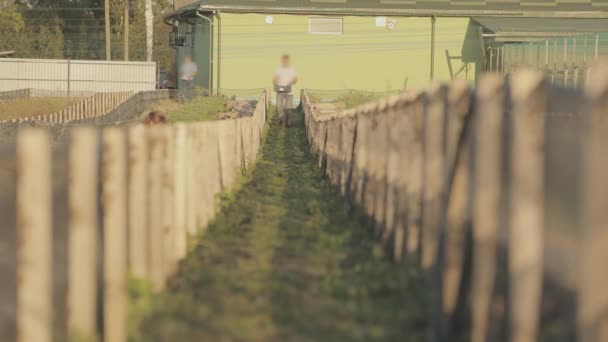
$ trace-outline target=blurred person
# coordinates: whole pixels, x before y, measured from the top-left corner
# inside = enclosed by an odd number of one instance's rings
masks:
[[[281,64],[279,68],[277,68],[274,74],[273,82],[274,88],[277,94],[277,107],[280,126],[284,126],[289,127],[289,116],[293,101],[292,86],[296,84],[298,80],[298,73],[291,65],[291,59],[289,55],[286,54],[281,57]]]
[[[184,59],[184,61],[180,68],[180,77],[183,82],[184,87],[186,95],[186,97],[190,98],[194,97],[194,87],[195,79],[198,73],[198,68],[196,64],[192,61],[192,57],[188,55]]]

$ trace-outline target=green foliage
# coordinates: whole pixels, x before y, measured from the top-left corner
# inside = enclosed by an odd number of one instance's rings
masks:
[[[128,282],[128,318],[127,326],[129,339],[128,340],[129,342],[133,341],[137,341],[141,339],[141,334],[139,329],[144,313],[151,309],[152,305],[153,291],[151,284],[147,281],[131,276]]]
[[[0,0],[0,50],[16,50],[16,57],[35,58],[105,59],[104,0],[23,0],[19,1],[9,0]],[[171,27],[164,23],[163,17],[173,9],[169,0],[165,0],[153,1],[154,23],[154,49],[153,58],[163,70],[172,67],[173,52],[168,43]],[[144,6],[145,0],[128,0],[130,4],[130,12],[129,59],[135,61],[146,61],[146,47]],[[110,5],[112,59],[121,61],[124,57],[124,0],[108,0]]]
[[[132,341],[158,342],[165,341],[423,341],[426,328],[426,301],[420,273],[404,264],[396,264],[373,252],[374,239],[372,231],[361,219],[345,213],[343,199],[335,193],[319,171],[314,157],[309,154],[301,114],[297,114],[292,129],[279,129],[275,124],[270,130],[259,160],[251,173],[245,177],[245,184],[230,196],[224,196],[224,208],[199,239],[197,245],[183,262],[170,290],[153,298],[151,306],[140,323],[138,335]]]
[[[22,30],[25,24],[22,17],[17,8],[13,0],[0,0],[0,51],[13,50],[17,45],[18,41],[17,36]]]
[[[200,96],[202,97],[197,97],[192,100],[187,102],[176,109],[169,113],[169,120],[172,122],[208,121],[218,119],[218,113],[226,111],[226,98],[219,96]]]

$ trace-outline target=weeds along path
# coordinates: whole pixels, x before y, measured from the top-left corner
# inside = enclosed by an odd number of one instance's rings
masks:
[[[296,126],[286,130],[272,125],[260,159],[240,190],[234,193],[223,211],[203,235],[194,250],[183,262],[171,289],[142,306],[147,308],[132,340],[147,341],[422,341],[425,328],[425,301],[418,276],[403,265],[393,264],[382,257],[373,255],[371,228],[344,213],[342,199],[329,187],[309,154],[301,115],[296,115]]]

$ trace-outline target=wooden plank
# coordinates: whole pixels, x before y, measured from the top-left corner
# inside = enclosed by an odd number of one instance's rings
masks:
[[[536,342],[538,335],[543,274],[543,237],[544,213],[543,209],[544,183],[544,123],[547,95],[544,89],[543,77],[541,73],[528,70],[523,70],[513,75],[511,91],[512,97],[512,115],[513,129],[511,147],[511,188],[509,234],[509,269],[511,321],[511,340],[515,342]]]
[[[77,340],[97,340],[97,305],[98,277],[97,273],[98,257],[98,180],[99,153],[98,148],[98,131],[93,128],[75,128],[70,131],[69,160],[69,179],[68,192],[69,214],[68,299],[68,328],[70,339]]]
[[[155,291],[161,291],[165,285],[163,262],[163,226],[162,222],[163,218],[162,205],[162,161],[163,153],[161,141],[162,137],[161,132],[158,127],[147,128],[148,161],[147,166],[148,178],[147,183],[148,192],[147,211],[149,239],[148,252],[148,273],[153,287]]]
[[[500,212],[502,155],[501,148],[503,121],[502,117],[505,103],[504,86],[502,77],[492,74],[487,74],[480,77],[475,104],[475,153],[474,204],[472,217],[473,229],[473,251],[471,300],[472,320],[472,327],[471,340],[475,342],[484,342],[488,337],[490,310],[496,270],[496,257]]]
[[[126,306],[127,294],[126,282],[127,276],[127,229],[126,208],[127,204],[126,193],[127,184],[126,179],[127,172],[126,167],[126,161],[127,157],[125,132],[120,128],[108,128],[103,131],[103,198],[104,208],[103,212],[104,232],[104,342],[122,342],[126,341],[127,310]]]
[[[175,273],[177,265],[175,254],[175,243],[176,238],[175,234],[176,228],[174,225],[174,191],[174,174],[175,170],[174,157],[174,139],[172,127],[168,126],[159,127],[161,134],[162,158],[161,163],[162,175],[161,179],[162,185],[162,240],[163,270],[165,280]]]
[[[449,85],[448,100],[448,123],[446,165],[446,217],[444,229],[444,248],[442,262],[442,327],[445,337],[452,335],[452,319],[458,304],[462,304],[462,300],[459,296],[461,292],[467,252],[467,235],[470,228],[470,212],[472,205],[472,194],[471,190],[472,176],[471,160],[472,156],[472,129],[470,121],[472,104],[472,92],[469,84],[465,81],[456,80]]]
[[[17,143],[17,230],[19,245],[17,251],[17,342],[50,342],[52,338],[52,299],[51,295],[52,287],[52,205],[51,200],[52,192],[50,140],[46,131],[38,129],[26,129],[19,132]]]
[[[422,255],[421,264],[423,270],[429,270],[436,264],[439,241],[439,233],[442,213],[443,211],[442,202],[444,194],[445,142],[445,124],[447,93],[447,89],[444,85],[434,84],[425,96],[425,113],[423,147],[424,152],[423,167],[424,180],[423,185]]]
[[[147,249],[148,233],[146,209],[147,188],[147,145],[144,126],[139,125],[128,128],[128,147],[129,155],[128,178],[128,204],[129,214],[128,218],[129,230],[129,267],[131,272],[134,277],[142,279],[148,279],[148,251]]]
[[[423,150],[424,109],[423,99],[421,94],[416,94],[410,106],[411,114],[412,130],[411,134],[412,138],[411,148],[408,154],[410,160],[410,164],[407,173],[408,180],[407,199],[407,221],[406,240],[407,238],[406,248],[409,259],[414,262],[419,263],[420,254],[421,236],[422,208]]]
[[[589,115],[586,124],[587,135],[584,141],[584,165],[583,188],[581,256],[580,260],[578,294],[579,302],[577,314],[578,328],[578,340],[582,342],[593,342],[608,341],[608,274],[608,268],[605,263],[608,257],[608,183],[604,180],[608,172],[608,158],[606,154],[606,146],[608,146],[608,123],[606,119],[608,104],[608,64],[605,62],[594,67],[594,71],[589,80],[586,94],[589,101],[586,111]]]
[[[189,140],[187,140],[187,126],[183,124],[177,124],[174,129],[174,166],[174,177],[173,181],[174,193],[173,215],[174,213],[173,228],[175,231],[175,255],[177,260],[184,258],[187,252],[187,238],[188,234],[186,226],[186,192],[195,190],[186,188],[187,182],[187,172],[186,163],[187,151],[189,147]]]

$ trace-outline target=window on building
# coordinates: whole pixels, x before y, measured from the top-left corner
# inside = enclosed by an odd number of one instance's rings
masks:
[[[309,18],[309,33],[312,34],[337,35],[343,35],[343,18]]]

